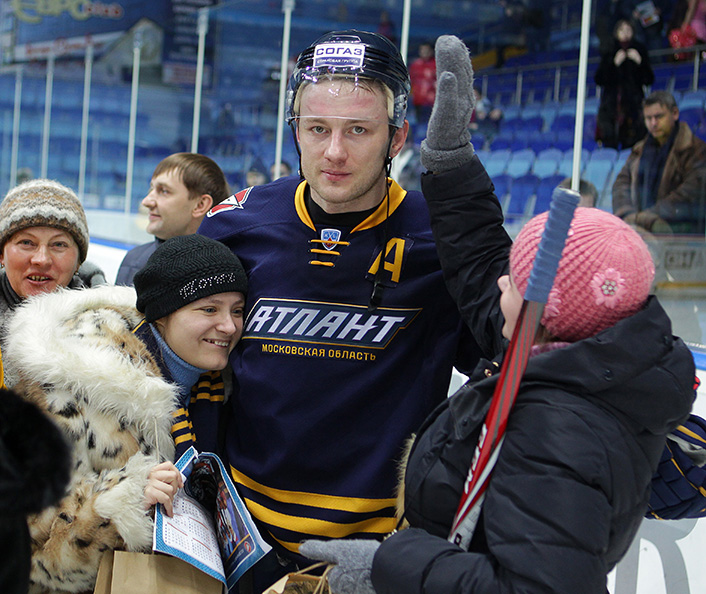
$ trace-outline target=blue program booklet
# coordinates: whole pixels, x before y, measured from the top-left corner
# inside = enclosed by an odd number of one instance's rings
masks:
[[[183,473],[185,486],[176,495],[173,503],[174,515],[171,519],[165,513],[162,505],[156,505],[154,529],[153,550],[180,558],[225,584],[229,592],[235,590],[235,585],[241,576],[272,548],[263,540],[221,460],[214,453],[200,453],[192,446],[176,463],[177,468]]]

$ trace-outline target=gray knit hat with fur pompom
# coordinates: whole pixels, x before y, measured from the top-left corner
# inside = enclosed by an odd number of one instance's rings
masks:
[[[42,226],[60,229],[69,233],[76,242],[80,253],[79,262],[85,261],[89,243],[88,226],[84,210],[76,194],[69,188],[55,181],[46,179],[34,179],[18,185],[9,191],[0,205],[0,252],[4,247],[5,243],[18,231],[29,228]]]

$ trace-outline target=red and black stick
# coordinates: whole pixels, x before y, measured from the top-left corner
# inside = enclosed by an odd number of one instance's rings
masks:
[[[547,299],[551,290],[571,222],[579,197],[577,192],[557,187],[553,194],[549,214],[534,263],[517,323],[502,365],[489,410],[485,419],[448,540],[468,549],[473,532],[479,516],[483,498],[502,443],[510,411],[515,401]]]

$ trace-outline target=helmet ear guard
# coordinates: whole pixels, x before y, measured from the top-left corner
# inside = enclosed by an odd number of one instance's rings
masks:
[[[295,120],[298,112],[297,96],[303,84],[318,82],[322,77],[341,76],[353,79],[371,79],[381,82],[387,90],[389,124],[397,128],[403,127],[411,85],[407,68],[399,52],[392,42],[379,34],[354,30],[326,33],[300,54],[288,84],[286,100],[286,117],[288,122]]]

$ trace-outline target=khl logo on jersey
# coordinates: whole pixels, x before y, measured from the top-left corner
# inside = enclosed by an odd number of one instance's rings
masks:
[[[250,187],[235,194],[210,209],[206,216],[209,218],[219,213],[236,209],[243,209],[243,205],[247,200],[249,194],[252,188]]]
[[[324,247],[328,250],[332,250],[337,244],[340,240],[341,236],[341,230],[327,228],[321,230],[321,239]]]

